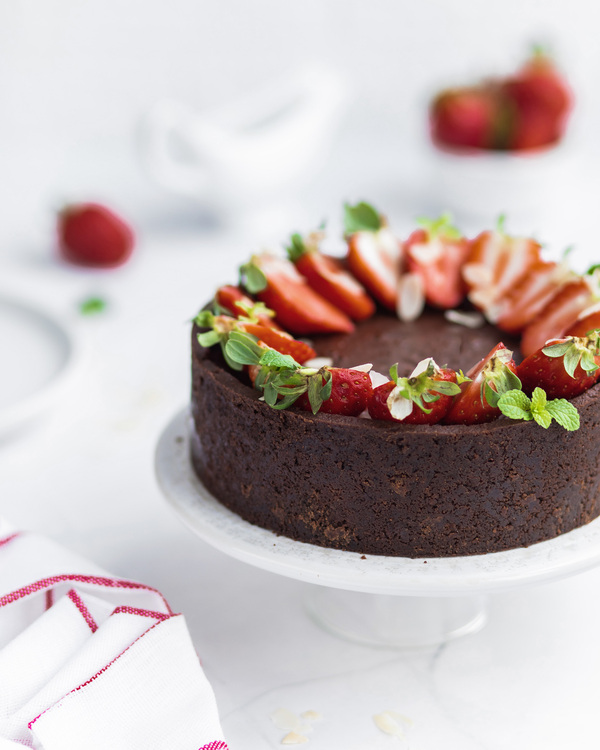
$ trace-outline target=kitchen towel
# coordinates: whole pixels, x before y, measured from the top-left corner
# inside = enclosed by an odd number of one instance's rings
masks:
[[[41,535],[16,531],[0,517],[0,750],[26,747],[47,750],[226,750],[213,691],[203,672],[182,615],[174,613],[159,591],[134,581],[114,577]]]

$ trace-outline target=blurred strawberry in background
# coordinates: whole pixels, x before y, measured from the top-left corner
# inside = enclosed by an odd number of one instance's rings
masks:
[[[532,56],[516,74],[505,78],[485,81],[478,85],[450,89],[440,92],[433,100],[430,107],[430,122],[432,139],[439,147],[519,151],[536,149],[556,144],[564,135],[568,117],[573,105],[573,96],[569,85],[546,53],[536,47]]]
[[[133,250],[135,238],[133,231],[127,222],[107,207],[96,203],[81,203],[66,206],[57,216],[57,230],[59,254],[64,260],[79,265],[102,268],[117,267],[127,261]]]

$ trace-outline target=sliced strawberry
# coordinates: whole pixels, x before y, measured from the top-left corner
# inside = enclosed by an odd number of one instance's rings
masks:
[[[308,377],[307,391],[299,397],[297,404],[302,410],[348,416],[357,416],[367,409],[372,393],[372,384],[368,372],[361,370],[330,367],[325,367]]]
[[[255,300],[244,293],[240,287],[231,285],[227,285],[219,288],[216,293],[215,297],[215,301],[218,306],[235,317],[247,316],[249,311],[252,311],[252,317],[256,317],[257,321],[262,325],[280,330],[282,329],[274,320],[274,312],[265,307],[261,311],[257,306]]]
[[[453,396],[459,392],[456,372],[450,369],[438,367],[432,358],[421,361],[409,378],[398,378],[397,365],[390,369],[392,380],[375,388],[369,406],[369,413],[372,419],[391,421],[399,421],[405,424],[435,424],[443,418],[451,404]]]
[[[520,383],[516,373],[517,368],[512,356],[512,352],[506,348],[503,343],[499,343],[478,363],[466,374],[469,380],[461,384],[461,393],[456,396],[444,419],[445,424],[477,424],[491,421],[500,415],[500,410],[497,406],[499,397],[507,391],[520,388]]]
[[[600,376],[600,349],[599,345],[600,335],[597,331],[586,337],[567,337],[548,341],[546,345],[527,357],[519,366],[517,371],[522,383],[522,389],[530,395],[536,387],[542,388],[546,393],[547,398],[562,398],[571,399],[588,389],[597,382]]]
[[[493,317],[495,308],[500,300],[521,280],[540,259],[541,245],[531,238],[512,237],[504,232],[502,217],[495,231],[484,231],[472,241],[470,254],[463,269],[463,276],[469,288],[469,300],[488,317]]]
[[[465,286],[462,276],[462,267],[470,252],[468,240],[453,226],[449,215],[445,214],[436,221],[422,220],[423,228],[413,232],[403,246],[405,262],[408,271],[421,277],[426,301],[431,305],[443,309],[450,309],[460,305],[465,295]]]
[[[307,343],[293,338],[290,334],[260,324],[256,324],[248,322],[240,322],[237,327],[238,330],[242,330],[256,337],[259,341],[259,346],[262,342],[267,346],[276,350],[283,354],[287,354],[293,357],[298,363],[302,364],[308,360],[316,357],[316,351]]]
[[[292,235],[291,244],[288,248],[288,255],[298,270],[308,281],[312,288],[335,305],[352,319],[359,321],[371,317],[375,311],[375,304],[363,287],[345,268],[341,260],[321,253],[319,249],[319,242],[321,238],[321,233],[316,232],[303,239],[299,234]]]
[[[550,300],[567,281],[573,277],[573,273],[563,264],[539,260],[531,265],[526,275],[521,277],[514,287],[497,302],[494,308],[488,311],[488,316],[501,330],[511,333],[521,332],[541,311]]]
[[[320,333],[349,332],[354,331],[354,325],[348,316],[313,289],[290,261],[269,254],[263,253],[252,258],[250,262],[240,269],[249,293],[254,294],[271,309],[275,311],[277,320],[285,329],[300,335]]]
[[[387,226],[384,219],[368,204],[360,203],[355,206],[345,205],[345,231],[348,243],[347,265],[354,276],[381,304],[392,310],[396,310],[397,289],[401,263],[400,244]]]
[[[589,280],[582,277],[577,277],[563,285],[538,314],[524,329],[521,341],[521,351],[526,357],[534,353],[544,345],[549,339],[560,337],[576,320],[579,314],[595,300],[591,290]]]
[[[600,328],[600,302],[588,307],[586,307],[579,315],[576,321],[566,330],[565,335],[568,336],[583,337]]]

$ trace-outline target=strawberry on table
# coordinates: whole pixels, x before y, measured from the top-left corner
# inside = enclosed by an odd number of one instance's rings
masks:
[[[511,351],[507,349],[503,343],[499,343],[477,364],[467,374],[467,380],[461,384],[461,392],[454,399],[444,419],[445,424],[475,424],[488,422],[493,420],[499,416],[498,400],[502,394],[511,390],[520,389],[521,385],[516,373],[517,369]]]
[[[337,307],[314,290],[289,260],[265,253],[251,257],[251,261],[240,268],[244,287],[275,312],[277,321],[287,330],[300,335],[341,332],[346,333],[354,330],[354,325],[348,316]]]
[[[396,310],[398,281],[401,268],[400,244],[389,228],[384,218],[369,204],[362,202],[352,206],[345,203],[344,212],[345,235],[348,243],[347,265],[354,276],[379,303],[391,310]]]
[[[226,285],[219,288],[215,295],[215,302],[218,307],[235,317],[248,317],[249,313],[262,325],[281,330],[280,326],[273,319],[275,315],[274,311],[270,310],[262,303],[258,303],[249,296],[245,294],[240,287],[231,285]]]
[[[481,233],[472,241],[469,255],[463,269],[463,276],[469,289],[468,299],[493,322],[499,301],[527,276],[534,265],[540,261],[540,244],[531,238],[509,236],[504,229],[504,217],[500,216],[496,230],[488,230]]]
[[[568,113],[572,107],[573,99],[572,93],[566,81],[560,74],[551,58],[538,48],[518,73],[502,83],[502,94],[513,107],[513,127],[508,147],[517,150],[536,148],[550,145],[560,139],[563,134]]]
[[[526,358],[519,366],[517,372],[522,383],[522,390],[530,395],[536,387],[541,387],[549,398],[560,397],[570,399],[588,389],[597,382],[600,375],[600,331],[594,331],[589,336],[581,337],[570,336],[548,341],[546,345]]]
[[[436,220],[421,219],[422,228],[414,231],[403,245],[403,251],[406,269],[420,277],[425,298],[428,304],[443,309],[450,309],[460,305],[465,295],[465,286],[462,276],[462,267],[470,252],[468,240],[452,225],[450,215],[446,213]]]
[[[375,304],[366,292],[364,288],[346,269],[341,260],[322,253],[319,248],[319,244],[323,236],[323,232],[314,232],[305,237],[297,233],[291,236],[290,244],[287,250],[289,258],[295,265],[298,270],[308,281],[311,287],[354,320],[358,321],[366,319],[373,315],[375,311]]]
[[[399,377],[396,364],[389,370],[392,380],[375,388],[369,404],[369,414],[373,420],[399,421],[405,424],[435,424],[443,418],[451,405],[453,396],[461,391],[457,383],[457,373],[451,369],[439,367],[433,359],[429,358],[419,363],[409,378]]]
[[[98,203],[82,203],[67,205],[57,216],[57,229],[59,252],[62,258],[72,263],[89,267],[108,268],[118,266],[128,260],[133,250],[135,240],[133,230],[123,219],[110,209]]]
[[[432,139],[439,145],[463,148],[490,149],[501,147],[504,140],[504,127],[503,102],[498,98],[495,87],[478,87],[449,89],[440,93],[434,100],[430,108],[430,122]]]
[[[562,286],[524,330],[521,340],[521,351],[526,357],[540,349],[549,339],[560,337],[577,319],[578,315],[595,301],[595,296],[592,290],[592,278],[573,275],[573,278]]]

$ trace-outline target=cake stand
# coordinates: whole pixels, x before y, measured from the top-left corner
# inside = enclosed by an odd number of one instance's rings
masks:
[[[389,647],[412,647],[429,646],[479,630],[485,623],[485,598],[489,594],[521,586],[550,581],[592,568],[600,562],[600,519],[554,539],[523,548],[502,552],[466,557],[415,559],[370,555],[330,549],[295,541],[250,524],[218,502],[201,483],[191,465],[189,444],[190,418],[188,409],[183,409],[171,420],[159,439],[155,463],[158,482],[167,500],[180,519],[204,541],[232,557],[268,571],[310,583],[306,603],[309,613],[320,625],[337,634],[361,643]]]

